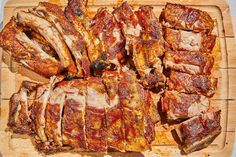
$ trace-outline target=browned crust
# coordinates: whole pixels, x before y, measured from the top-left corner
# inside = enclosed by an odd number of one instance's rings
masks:
[[[106,88],[109,98],[109,107],[106,108],[106,115],[107,135],[107,143],[108,147],[116,150],[124,152],[125,150],[125,134],[124,129],[123,112],[122,107],[120,103],[118,94],[119,82],[119,72],[107,71],[105,72],[104,72],[102,77],[103,79],[103,83],[105,84]]]
[[[165,53],[164,61],[163,61],[166,68],[171,68],[171,69],[179,71],[184,72],[191,74],[211,74],[212,69],[214,64],[214,58],[212,55],[200,52],[179,51],[172,51],[170,50]]]
[[[86,82],[81,81],[77,80],[71,80],[73,81],[68,81],[64,83],[69,85],[68,86],[68,91],[66,88],[66,99],[64,105],[63,117],[62,122],[62,131],[63,145],[72,147],[73,148],[77,149],[86,150],[87,149],[87,145],[85,129],[85,118],[84,120],[86,101],[85,103],[86,89]],[[82,99],[77,99],[75,95],[77,95]]]
[[[69,74],[74,75],[77,73],[77,70],[75,66],[69,51],[62,37],[58,31],[54,26],[54,25],[45,19],[35,15],[29,12],[22,11],[17,13],[17,18],[18,22],[25,26],[27,26],[29,27],[40,34],[41,35],[51,44],[56,51],[64,68],[65,68],[68,70]],[[49,29],[50,31],[46,30]],[[41,26],[44,25],[44,27]]]
[[[208,146],[215,138],[221,131],[220,120],[220,115],[221,111],[212,111],[214,112],[210,112],[192,118],[180,124],[176,130],[178,135],[181,140],[182,144],[182,148],[185,154],[186,153],[187,154],[197,150],[199,150]]]
[[[37,73],[46,77],[51,77],[49,76],[55,75],[61,72],[63,69],[60,63],[56,61],[54,61],[50,59],[43,59],[38,56],[36,51],[30,50],[28,50],[17,40],[16,35],[18,32],[22,32],[21,28],[17,26],[17,24],[14,17],[6,24],[0,35],[0,45],[4,50],[9,51],[10,51],[13,58],[14,59],[18,62],[22,60],[26,62],[29,66],[26,66],[31,69]]]
[[[195,32],[205,31],[206,32],[210,32],[212,31],[214,26],[214,22],[207,12],[203,11],[193,8],[185,6],[180,4],[170,3],[166,3],[166,5],[162,12],[160,16],[160,20],[164,26],[171,27],[171,28],[187,30],[191,30]]]
[[[162,111],[166,113],[168,120],[186,119],[207,112],[210,107],[209,102],[209,100],[205,97],[201,95],[193,94],[188,94],[180,93],[176,91],[165,91],[165,93],[163,97],[162,98],[161,103],[162,107]],[[189,110],[191,107],[195,109],[193,111]]]
[[[9,116],[7,125],[14,133],[23,134],[30,134],[32,133],[32,129],[31,122],[29,115],[29,109],[30,105],[29,105],[27,100],[29,95],[37,88],[38,84],[33,82],[25,81],[22,82],[22,83],[19,91],[11,96],[9,104]]]
[[[176,30],[168,28],[165,28],[164,31],[164,37],[168,44],[175,50],[179,50],[196,51],[200,51],[204,53],[206,53],[204,52],[210,53],[214,47],[216,40],[216,35],[206,34],[202,32],[198,33],[191,32],[180,30]],[[187,39],[190,36],[195,39]],[[183,36],[183,34],[187,34],[189,36]],[[191,40],[190,44],[189,42],[188,44],[189,40]],[[182,46],[184,45],[189,45],[187,46]],[[201,38],[196,38],[199,37]]]
[[[112,14],[105,8],[100,8],[97,12],[95,16],[93,18],[91,22],[91,28],[93,32],[94,35],[102,42],[103,42],[104,47],[104,51],[103,55],[101,59],[108,60],[109,64],[113,64],[117,67],[114,67],[120,69],[121,67],[120,63],[123,62],[125,55],[124,49],[125,41],[124,37],[122,33],[121,27],[116,20],[113,14]],[[113,69],[112,65],[107,69]]]
[[[148,126],[148,124],[144,124],[145,115],[144,111],[145,105],[145,99],[141,99],[144,95],[144,91],[141,86],[141,85],[138,84],[134,74],[130,73],[121,73],[121,80],[119,86],[119,92],[120,102],[123,109],[124,126],[125,130],[126,147],[126,151],[136,151],[138,152],[147,150],[151,148],[151,146],[149,142],[152,140],[152,137],[150,137],[150,141],[148,136],[145,136]]]
[[[173,71],[172,70],[169,78],[167,81],[168,86],[170,90],[178,90],[176,91],[192,94],[190,93],[200,94],[204,95],[208,97],[212,97],[214,95],[217,84],[217,79],[212,77],[208,75],[192,75],[185,73]]]
[[[99,106],[100,107],[95,106],[95,104],[90,104],[87,99],[93,99],[94,95],[91,95],[91,93],[89,93],[88,94],[89,90],[94,90],[98,93],[100,93],[105,96],[106,92],[105,87],[102,83],[102,79],[100,78],[95,77],[91,77],[89,78],[88,79],[87,86],[87,94],[85,116],[85,123],[86,137],[89,151],[106,152],[107,150],[107,129],[106,124],[105,109],[104,102],[97,102]]]
[[[71,24],[67,18],[66,18],[64,13],[62,9],[58,5],[46,2],[40,2],[38,6],[34,9],[37,13],[38,11],[44,13],[46,18],[50,21],[50,19],[55,18],[54,20],[51,20],[55,25],[59,23],[60,23],[60,26],[59,26],[62,30],[59,31],[64,38],[64,40],[66,35],[68,39],[71,36],[73,36],[73,38],[71,38],[72,42],[73,42],[71,46],[66,43],[71,51],[73,56],[74,56],[77,67],[78,72],[77,75],[78,77],[82,77],[84,72],[86,77],[90,75],[90,69],[87,67],[85,62],[89,62],[85,45],[82,35],[78,32],[77,32],[72,23]],[[81,56],[81,58],[78,58],[78,56]],[[80,54],[75,54],[78,53]]]

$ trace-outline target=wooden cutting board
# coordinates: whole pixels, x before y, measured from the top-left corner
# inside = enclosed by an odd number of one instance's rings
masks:
[[[225,156],[231,156],[235,139],[236,113],[236,55],[234,37],[230,13],[227,3],[223,0],[168,0],[168,2],[174,2],[192,6],[208,12],[217,22],[217,32],[219,37],[214,52],[220,51],[220,55],[216,55],[216,60],[215,69],[218,69],[216,74],[219,78],[218,88],[216,93],[213,98],[212,103],[220,106],[222,113],[221,123],[222,127],[222,132],[208,148],[193,153],[187,156],[212,156],[216,157]],[[32,80],[42,82],[47,82],[48,80],[12,61],[7,52],[3,53],[0,49],[1,61],[1,95],[0,118],[0,156],[18,156],[22,157],[35,156],[43,156],[34,149],[29,137],[25,137],[14,135],[7,131],[8,105],[10,96],[19,89],[22,80]],[[170,131],[166,130],[162,128],[158,128],[157,136],[154,142],[153,151],[151,152],[135,153],[110,153],[105,155],[118,156],[175,156],[181,156],[177,145],[171,135]],[[40,0],[9,0],[6,5],[4,11],[4,25],[8,22],[11,17],[16,14],[17,11],[27,9],[36,6]],[[156,16],[158,17],[167,0],[131,0],[127,1],[137,7],[141,5],[153,5]],[[122,0],[115,1],[113,0],[90,0],[88,4],[90,8],[91,14],[95,13],[97,8],[106,6],[110,9],[117,4],[122,2]],[[87,152],[73,153],[60,153],[49,156],[104,156],[104,154],[100,154]],[[67,4],[67,0],[49,0],[49,2],[55,3],[64,6]]]

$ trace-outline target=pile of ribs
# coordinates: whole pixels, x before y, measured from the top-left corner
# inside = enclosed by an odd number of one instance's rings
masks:
[[[155,128],[161,124],[162,119],[159,113],[164,114],[168,122],[177,122],[175,130],[180,140],[180,147],[183,153],[187,154],[208,146],[221,131],[220,120],[220,110],[210,103],[210,98],[214,95],[218,80],[212,76],[212,72],[214,64],[214,58],[211,52],[215,45],[216,37],[212,32],[215,26],[214,20],[204,11],[177,4],[167,3],[159,18],[154,14],[152,6],[141,6],[135,10],[127,1],[117,6],[111,11],[104,7],[98,9],[93,17],[89,12],[86,0],[69,0],[67,6],[63,9],[54,3],[40,2],[37,6],[26,11],[21,11],[8,22],[0,34],[0,47],[7,51],[16,62],[49,79],[49,83],[42,83],[27,81],[23,81],[19,90],[11,96],[9,106],[9,115],[8,126],[13,133],[29,135],[38,150],[47,154],[68,150],[101,152],[114,151],[131,151],[140,152],[151,149],[155,136]],[[154,93],[161,97],[160,102]]]

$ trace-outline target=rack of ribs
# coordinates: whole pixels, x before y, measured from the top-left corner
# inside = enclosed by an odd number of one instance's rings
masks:
[[[55,75],[59,73],[66,68],[55,58],[46,53],[38,43],[33,40],[32,40],[23,32],[23,28],[17,24],[16,19],[12,18],[6,25],[0,34],[0,44],[3,49],[10,52],[14,60],[21,63],[25,66],[31,69],[37,73],[42,75],[46,77],[49,77]]]
[[[172,90],[173,91],[165,91],[164,96],[163,96],[161,101],[162,105],[162,111],[165,112],[168,120],[178,120],[190,118],[194,116],[201,115],[199,114],[206,113],[210,108],[210,103],[208,98],[202,95],[192,94],[188,94],[180,93],[176,91]]]
[[[17,19],[19,23],[25,26],[29,27],[40,34],[41,35],[50,43],[57,53],[59,57],[61,63],[64,68],[67,68],[70,75],[75,75],[77,72],[77,70],[75,66],[70,53],[62,37],[59,32],[54,26],[54,25],[45,19],[35,15],[29,12],[21,11],[17,13]]]
[[[164,26],[177,29],[186,30],[190,30],[194,32],[199,32],[203,31],[206,32],[210,32],[213,30],[214,26],[214,22],[213,20],[207,12],[203,11],[193,8],[189,7],[179,4],[170,3],[166,3],[165,7],[162,12],[160,16],[160,20]]]
[[[29,11],[36,15],[46,19],[52,23],[53,23],[63,38],[70,51],[75,59],[76,66],[78,71],[77,74],[78,77],[83,77],[83,72],[87,78],[90,74],[90,67],[89,69],[90,62],[87,55],[86,45],[85,44],[82,36],[79,32],[78,33],[74,27],[65,16],[63,10],[57,5],[46,2],[40,2],[38,6]]]
[[[210,54],[199,52],[180,51],[175,51],[169,50],[165,52],[165,53],[163,61],[165,68],[170,68],[174,70],[184,72],[190,74],[196,75],[199,74],[211,74],[212,69],[214,64],[214,57]]]
[[[190,119],[179,124],[177,128],[175,130],[182,144],[181,145],[183,152],[187,154],[200,149],[207,147],[215,138],[221,131],[220,120],[220,115],[221,111],[211,111],[213,112],[208,112],[204,114],[202,114],[198,116],[193,117]]]

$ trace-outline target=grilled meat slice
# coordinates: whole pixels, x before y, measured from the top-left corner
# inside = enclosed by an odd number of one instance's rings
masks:
[[[168,120],[174,120],[191,118],[191,117],[199,115],[203,113],[206,113],[209,109],[210,108],[209,99],[204,96],[195,94],[188,94],[180,93],[176,91],[172,90],[174,91],[165,91],[164,97],[162,99],[162,111],[165,112]]]
[[[103,42],[104,48],[103,57],[105,57],[101,59],[107,60],[108,64],[111,64],[109,68],[112,69],[116,68],[121,69],[121,67],[120,63],[123,62],[125,56],[124,55],[124,49],[125,43],[124,36],[122,35],[120,26],[116,20],[113,14],[112,14],[105,8],[100,8],[92,20],[91,24],[91,28],[93,32],[93,34],[101,41],[99,42]]]
[[[180,30],[176,30],[168,28],[164,29],[164,37],[168,44],[175,50],[179,50],[196,51],[206,52],[210,53],[212,50],[215,44],[216,38],[216,36],[214,35],[209,34],[209,35],[202,32],[198,33],[191,32]]]
[[[87,0],[69,0],[68,4],[65,9],[65,13],[67,18],[73,23],[77,31],[82,35],[86,45],[88,53],[88,57],[89,57],[91,63],[90,67],[93,74],[96,75],[97,70],[99,75],[101,71],[105,69],[108,65],[108,64],[104,59],[102,55],[104,50],[104,46],[103,42],[100,42],[98,38],[94,35],[90,26],[91,24],[91,19],[88,17],[87,12],[86,4]]]
[[[196,94],[200,94],[204,95],[208,97],[212,97],[214,95],[217,84],[217,79],[212,77],[208,75],[192,75],[185,73],[173,71],[172,70],[169,78],[167,81],[168,86],[170,90],[177,90],[177,91],[191,94],[192,93]]]
[[[118,22],[119,22],[122,28],[126,42],[125,47],[126,51],[127,49],[127,54],[129,55],[133,54],[131,52],[132,45],[131,44],[132,39],[136,37],[139,37],[141,33],[142,28],[139,23],[138,19],[133,10],[131,6],[126,2],[123,3],[113,11],[113,14]]]
[[[141,77],[142,82],[145,87],[150,89],[159,87],[163,87],[165,83],[165,77],[162,73],[162,69],[163,69],[161,60],[159,57],[163,55],[164,51],[164,48],[160,41],[155,39],[151,40],[133,39],[132,43],[133,47],[133,61],[136,69],[138,73]]]
[[[45,119],[46,113],[45,115],[46,109],[46,107],[48,103],[49,98],[53,89],[55,84],[59,82],[65,77],[61,76],[56,77],[54,76],[50,78],[50,80],[49,84],[45,84],[41,85],[37,88],[36,93],[35,99],[32,105],[31,114],[30,116],[33,122],[34,133],[35,133],[37,137],[35,138],[38,140],[37,143],[42,143],[47,142],[47,137],[45,133],[46,122]],[[41,146],[40,144],[37,146],[42,147],[38,149],[45,149],[42,144]]]
[[[179,71],[184,72],[191,74],[210,74],[214,64],[214,57],[210,54],[199,52],[180,51],[174,51],[170,50],[165,53],[165,54],[163,62],[166,68],[171,68],[171,69]]]
[[[105,110],[108,106],[109,105],[108,98],[105,87],[102,83],[102,79],[100,78],[90,77],[92,78],[88,78],[87,89],[86,105],[85,118],[85,123],[86,137],[88,145],[88,149],[92,151],[102,152],[106,152],[107,150],[107,130],[106,123]]]
[[[123,110],[121,106],[118,93],[119,83],[119,74],[118,72],[110,71],[105,71],[103,74],[102,79],[103,77],[103,83],[105,84],[109,99],[109,107],[106,108],[106,116],[107,136],[107,143],[108,147],[117,150],[124,152],[125,150],[125,136],[124,127],[123,114]]]
[[[196,116],[188,120],[183,122],[175,129],[182,143],[182,148],[183,152],[187,154],[197,150],[199,150],[206,147],[210,145],[210,144],[217,136],[221,132],[220,119],[220,115],[221,111],[212,111],[214,112],[210,112]]]
[[[151,92],[147,90],[144,90],[142,86],[138,86],[138,90],[140,101],[144,106],[144,117],[143,121],[144,125],[144,136],[148,144],[151,145],[155,138],[155,124],[160,121],[160,116],[157,109],[157,104],[154,104],[154,102],[152,98]]]
[[[62,116],[63,106],[65,102],[65,94],[63,86],[57,86],[51,91],[47,106],[46,105],[45,118],[45,133],[48,139],[49,144],[52,145],[52,146],[54,149],[62,147],[63,143],[62,142],[62,127],[61,129]]]
[[[35,13],[35,14],[47,19],[49,21],[54,24],[54,25],[60,33],[71,52],[75,59],[76,64],[78,72],[77,76],[80,77],[84,76],[83,75],[83,71],[85,74],[85,76],[89,76],[90,72],[90,71],[89,67],[90,63],[88,59],[86,50],[86,46],[83,40],[83,37],[78,33],[74,27],[66,18],[62,9],[57,5],[45,2],[40,2],[38,6],[31,11],[31,12]]]
[[[171,3],[167,3],[160,16],[160,20],[164,26],[172,28],[186,30],[190,30],[196,32],[204,31],[205,32],[210,32],[213,30],[214,26],[214,22],[213,20],[207,12],[203,11],[194,8],[183,6],[185,5]]]
[[[40,48],[39,44],[29,39],[23,31],[21,27],[17,25],[15,18],[12,18],[10,21],[4,28],[0,35],[0,45],[4,50],[12,52],[10,53],[14,60],[21,63],[25,66],[42,75],[46,77],[51,77],[49,76],[55,75],[59,73],[63,70],[63,68],[59,61],[58,61],[54,58],[50,56],[44,51]]]
[[[158,20],[153,11],[153,7],[149,6],[141,6],[136,12],[135,10],[135,15],[137,16],[139,23],[142,28],[141,35],[143,40],[144,39],[146,40],[151,39],[156,39],[163,40],[162,33],[162,27]]]
[[[77,70],[72,59],[69,51],[62,37],[58,31],[54,26],[53,24],[42,18],[31,13],[22,11],[17,14],[17,16],[18,22],[24,25],[29,27],[35,31],[38,32],[50,43],[57,53],[64,68],[67,68],[69,73],[72,75],[75,75],[77,71]]]
[[[60,81],[60,86],[64,86],[66,96],[64,105],[64,109],[62,123],[62,133],[63,145],[65,146],[69,146],[76,149],[86,150],[87,148],[86,136],[85,129],[85,118],[86,94],[86,83],[85,81],[77,80],[71,80],[73,81],[61,82]]]
[[[30,110],[29,112],[30,105],[28,101],[28,96],[35,90],[38,85],[37,83],[27,81],[23,81],[19,91],[11,96],[9,104],[9,113],[8,124],[7,124],[14,133],[25,134],[30,134],[32,133],[31,120],[29,114],[30,116]]]
[[[145,118],[144,109],[145,104],[144,101],[140,98],[144,93],[143,89],[141,91],[142,88],[137,82],[135,74],[131,72],[127,72],[125,73],[121,73],[121,80],[119,84],[119,91],[120,102],[123,109],[123,114],[125,131],[126,147],[126,151],[135,151],[139,152],[150,149],[150,145],[148,140],[145,137],[145,131],[144,116]]]

